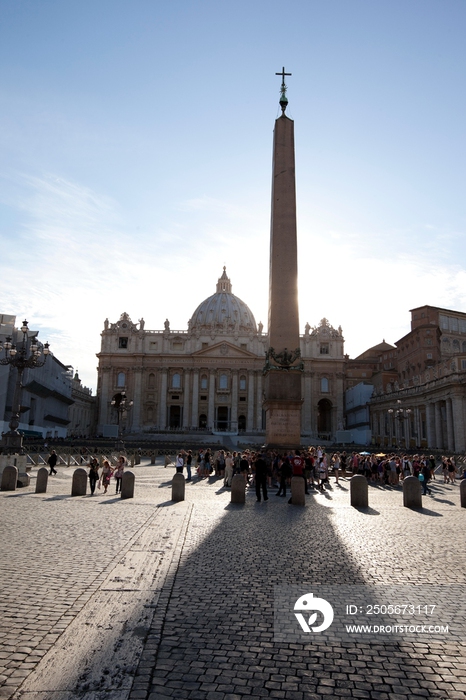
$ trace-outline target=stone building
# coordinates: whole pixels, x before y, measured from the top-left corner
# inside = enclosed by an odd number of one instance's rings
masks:
[[[447,450],[451,452],[462,452],[466,450],[465,422],[466,416],[466,313],[426,305],[411,310],[411,331],[397,342],[396,364],[397,378],[383,387],[374,383],[374,393],[370,403],[373,441],[382,446],[395,446],[425,449]]]
[[[83,386],[76,370],[72,380],[72,395],[73,403],[70,407],[69,416],[68,437],[83,437],[88,438],[95,435],[96,417],[96,397],[92,395],[92,391],[90,388]]]
[[[263,372],[267,342],[262,323],[256,324],[254,316],[247,304],[233,294],[231,282],[224,268],[214,294],[197,306],[185,330],[172,330],[167,319],[163,330],[146,330],[143,318],[134,323],[126,312],[114,323],[105,322],[98,360],[98,434],[116,435],[118,421],[124,433],[148,435],[171,429],[190,431],[203,430],[218,432],[261,434],[265,431],[263,408]],[[343,420],[343,402],[345,371],[344,341],[341,328],[335,329],[324,319],[314,329],[307,323],[300,341],[304,370],[302,381],[302,435],[312,437],[332,438]],[[132,408],[119,416],[115,406],[123,394],[134,402]]]

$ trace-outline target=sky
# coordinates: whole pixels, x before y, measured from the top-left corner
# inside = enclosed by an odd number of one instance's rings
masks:
[[[135,323],[143,316],[146,329],[159,330],[168,317],[172,329],[184,330],[197,305],[213,293],[225,264],[236,295],[248,304],[258,322],[267,325],[272,145],[274,121],[279,115],[280,71],[288,71],[288,116],[295,121],[300,326],[317,326],[323,317],[344,330],[345,350],[352,358],[384,339],[391,344],[410,331],[410,309],[425,304],[466,311],[466,41],[466,2],[462,0],[233,0],[0,0],[0,313],[26,318],[63,364],[75,367],[85,385],[95,390],[97,358],[105,318],[114,323],[126,311]]]

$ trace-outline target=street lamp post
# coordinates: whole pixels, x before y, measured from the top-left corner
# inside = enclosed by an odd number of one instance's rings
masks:
[[[21,404],[20,404],[23,373],[25,369],[33,369],[43,366],[49,353],[49,344],[45,343],[41,349],[36,337],[29,339],[28,332],[28,323],[25,319],[20,330],[24,335],[18,347],[12,342],[12,337],[8,336],[3,344],[0,343],[0,351],[5,350],[5,357],[0,359],[0,364],[13,366],[17,371],[17,376],[12,405],[12,413],[9,425],[10,431],[3,435],[2,450],[4,455],[23,454],[22,436],[18,430],[20,420]],[[43,359],[39,358],[43,355]]]
[[[126,395],[126,391],[122,391],[115,395],[111,401],[111,405],[117,412],[118,439],[116,447],[118,450],[124,449],[124,443],[122,439],[122,420],[123,414],[129,411],[133,406],[133,400],[129,400]]]
[[[401,441],[404,436],[405,442],[405,448],[408,448],[407,440],[405,436],[405,432],[403,429],[405,420],[410,418],[409,417],[412,412],[412,409],[402,407],[402,402],[399,398],[397,401],[397,408],[388,409],[388,413],[392,416],[398,420],[399,426],[399,441],[397,435],[396,422],[394,423],[395,433],[395,439],[397,443],[399,448],[401,447]]]

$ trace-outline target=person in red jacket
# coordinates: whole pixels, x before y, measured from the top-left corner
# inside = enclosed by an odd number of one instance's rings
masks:
[[[304,479],[305,487],[305,493],[309,494],[307,481],[304,474],[305,466],[305,459],[301,455],[300,450],[295,450],[295,455],[291,457],[290,461],[292,468],[293,476],[299,476]]]

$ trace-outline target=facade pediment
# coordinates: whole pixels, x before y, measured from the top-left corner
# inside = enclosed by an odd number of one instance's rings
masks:
[[[222,341],[222,342],[214,344],[193,353],[193,357],[221,357],[257,359],[257,355],[245,349],[236,346],[226,341]]]

